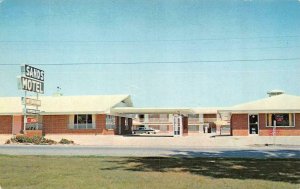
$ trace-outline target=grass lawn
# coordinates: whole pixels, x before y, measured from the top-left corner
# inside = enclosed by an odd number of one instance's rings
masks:
[[[0,185],[2,189],[13,188],[73,188],[71,189],[81,188],[150,188],[154,189],[159,188],[213,188],[217,189],[224,188],[255,188],[272,189],[276,188],[285,189],[291,188],[300,189],[300,160],[290,159],[270,159],[266,160],[246,159],[199,158],[145,157],[77,157],[55,156],[12,156],[0,155]]]

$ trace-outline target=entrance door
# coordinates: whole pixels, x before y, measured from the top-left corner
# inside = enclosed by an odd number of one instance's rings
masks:
[[[250,115],[249,116],[249,134],[258,134],[258,126],[259,128],[258,119],[258,115],[256,114],[252,114]]]

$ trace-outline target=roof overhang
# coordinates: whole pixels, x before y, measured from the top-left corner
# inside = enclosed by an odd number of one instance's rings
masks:
[[[189,114],[194,112],[191,109],[187,108],[142,108],[124,107],[118,107],[112,109],[112,112],[127,114]]]
[[[218,113],[225,113],[238,114],[251,113],[255,114],[254,113],[258,114],[256,113],[300,113],[300,109],[293,110],[289,109],[264,109],[248,110],[237,110],[231,109],[233,110],[218,110]]]

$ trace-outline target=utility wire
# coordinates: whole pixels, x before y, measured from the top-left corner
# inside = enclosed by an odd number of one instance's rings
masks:
[[[300,60],[300,57],[295,57],[297,58],[277,58],[257,59],[239,59],[219,60],[205,60],[185,61],[163,61],[135,62],[80,62],[60,63],[50,63],[40,64],[42,63],[30,64],[32,65],[51,66],[64,66],[83,65],[133,65],[152,64],[183,64],[202,63],[210,63],[229,62],[254,62],[273,61],[285,61]],[[0,66],[18,66],[21,64],[16,64],[0,63]]]
[[[84,41],[76,40],[56,40],[51,41],[43,40],[35,40],[37,41],[31,40],[0,40],[0,43],[135,43],[154,42],[182,42],[207,41],[217,41],[236,40],[245,40],[252,39],[250,40],[257,39],[265,39],[284,38],[299,38],[300,36],[298,35],[287,35],[285,36],[266,36],[246,37],[238,37],[218,38],[205,38],[185,39],[167,39],[147,40],[88,40]]]

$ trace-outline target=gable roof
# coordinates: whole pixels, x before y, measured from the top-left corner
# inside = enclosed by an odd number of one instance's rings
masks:
[[[40,109],[42,115],[59,114],[66,114],[87,113],[110,113],[112,108],[120,106],[126,107],[127,106],[133,106],[131,99],[129,95],[97,95],[93,96],[43,96],[38,98],[41,100],[41,105]],[[0,100],[0,115],[22,114],[22,110],[23,106],[21,102],[21,97],[2,97]]]
[[[249,113],[247,112],[256,113],[282,113],[287,112],[292,113],[296,113],[300,112],[300,96],[296,96],[284,94],[283,94],[275,96],[269,97],[263,99],[250,102],[237,105],[236,105],[232,107],[221,110],[219,110],[219,112],[223,112],[242,113]]]

